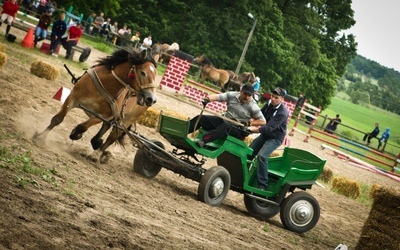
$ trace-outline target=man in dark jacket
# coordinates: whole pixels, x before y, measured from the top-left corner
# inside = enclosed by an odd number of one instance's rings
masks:
[[[364,134],[366,135],[363,138],[364,143],[367,139],[367,145],[369,145],[372,138],[376,138],[380,131],[379,126],[379,124],[377,123],[375,123],[375,127],[371,133]]]
[[[52,55],[54,51],[57,47],[66,31],[67,26],[65,20],[65,13],[61,13],[60,15],[60,19],[54,22],[52,29],[51,37],[51,41],[49,54]]]
[[[252,160],[256,155],[258,158],[257,174],[258,180],[258,188],[262,190],[266,190],[268,183],[268,158],[271,153],[282,144],[286,135],[289,112],[283,102],[286,91],[278,86],[272,92],[271,99],[261,110],[266,120],[267,124],[260,127],[249,127],[250,131],[254,133],[261,133],[258,137],[253,140],[249,147],[253,149]]]

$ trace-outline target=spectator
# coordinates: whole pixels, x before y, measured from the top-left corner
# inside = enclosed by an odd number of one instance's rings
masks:
[[[92,35],[96,36],[97,35],[99,34],[101,29],[102,29],[102,25],[104,22],[104,13],[100,13],[100,15],[95,18],[93,27],[92,31]]]
[[[37,8],[37,14],[39,17],[43,14],[44,14],[46,10],[47,0],[40,0],[39,4]]]
[[[388,126],[385,131],[383,133],[380,139],[379,138],[378,150],[382,145],[382,143],[386,143],[390,137],[390,129]]]
[[[118,32],[118,22],[114,22],[114,23],[110,28],[110,33],[109,31],[107,40],[113,43],[114,45],[115,43],[116,36]]]
[[[363,138],[364,143],[367,139],[367,145],[369,145],[371,140],[373,137],[377,137],[377,135],[378,135],[380,131],[379,124],[377,123],[375,123],[375,126],[372,132],[368,133],[365,134]]]
[[[255,79],[255,81],[253,85],[255,93],[256,92],[258,92],[260,88],[260,78],[257,76]]]
[[[218,116],[204,115],[196,116],[190,120],[189,133],[193,132],[201,127],[206,131],[201,140],[196,141],[196,143],[199,147],[203,147],[209,142],[222,138],[225,138],[230,135],[239,139],[243,139],[249,134],[244,127],[245,126],[250,126],[250,124],[254,126],[260,126],[265,124],[265,119],[262,114],[260,109],[252,97],[254,93],[254,89],[251,84],[247,84],[242,87],[241,92],[228,92],[220,94],[211,94],[203,100],[203,105],[207,105],[207,103],[215,101],[227,103],[227,110],[225,117],[238,121],[244,125],[244,126],[237,126],[233,123]]]
[[[61,41],[62,38],[66,31],[67,26],[65,20],[65,18],[66,14],[61,12],[60,17],[57,21],[54,22],[52,29],[51,38],[51,42],[50,47],[49,54],[52,55],[54,51],[57,47]]]
[[[34,46],[35,48],[36,46],[38,41],[41,41],[47,38],[48,31],[47,30],[50,25],[52,20],[51,21],[50,11],[48,8],[45,13],[40,16],[38,24],[35,29]]]
[[[23,9],[24,7],[29,15],[32,9],[32,4],[31,0],[22,0]]]
[[[125,42],[124,40],[125,38],[124,36],[127,31],[127,26],[125,23],[122,28],[118,30],[118,37],[116,43],[119,46],[124,46]]]
[[[91,26],[94,20],[94,18],[96,15],[97,14],[93,12],[91,15],[90,14],[86,21],[85,29],[85,33],[89,35],[91,34]]]
[[[48,1],[46,5],[46,9],[45,9],[46,11],[49,10],[50,14],[51,17],[52,15],[56,10],[57,6],[56,0],[48,0]]]
[[[71,55],[71,53],[72,47],[78,44],[79,40],[82,35],[82,31],[81,26],[79,21],[73,26],[71,26],[68,32],[68,37],[63,39],[62,40],[62,44],[64,48],[66,51],[66,57],[64,58],[69,59]]]
[[[5,35],[6,38],[8,35],[12,24],[15,19],[15,16],[18,11],[19,7],[17,0],[8,0],[4,2],[2,6],[2,10],[0,18],[0,28],[2,24],[2,23],[6,21],[7,21],[7,25]]]
[[[100,31],[100,35],[101,35],[105,38],[107,38],[109,31],[110,33],[111,23],[111,18],[107,18],[105,22],[102,25],[102,30]]]
[[[271,98],[269,102],[265,104],[261,110],[266,120],[266,124],[260,127],[249,127],[249,130],[254,133],[261,133],[258,137],[253,140],[249,147],[253,149],[253,153],[250,158],[258,157],[257,175],[258,181],[258,188],[266,191],[268,183],[268,158],[271,153],[282,144],[287,132],[287,125],[289,114],[289,112],[283,102],[287,91],[277,86],[272,92]]]
[[[335,132],[337,128],[337,126],[340,122],[341,124],[341,120],[338,113],[336,116],[336,118],[332,119],[327,125],[324,131],[328,133],[333,134],[334,130]]]
[[[132,37],[130,41],[131,45],[136,48],[137,46],[140,42],[140,32],[136,31],[135,35],[133,36]]]
[[[299,98],[297,100],[296,104],[296,108],[301,109],[304,103],[305,99],[304,94],[301,92],[300,91]]]
[[[152,42],[152,37],[153,36],[149,35],[143,40],[143,42],[140,48],[142,50],[146,50],[151,48]]]

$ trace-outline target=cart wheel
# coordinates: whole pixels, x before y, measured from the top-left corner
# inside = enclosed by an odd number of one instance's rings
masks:
[[[280,209],[280,207],[276,205],[274,205],[264,202],[254,199],[246,195],[244,195],[244,202],[245,206],[249,213],[261,215],[264,219],[269,219],[273,217],[279,213]]]
[[[296,192],[288,196],[284,201],[281,207],[280,215],[281,221],[285,228],[297,233],[303,233],[308,231],[312,229],[317,223],[319,219],[320,215],[320,209],[319,205],[317,201],[313,196],[306,192]]]
[[[86,47],[81,54],[79,58],[80,63],[81,62],[85,62],[88,58],[91,52],[91,48],[90,47]]]
[[[231,179],[228,171],[224,167],[218,166],[214,166],[206,171],[200,181],[198,188],[198,199],[203,202],[209,205],[213,206],[217,206],[221,204],[225,198],[230,188]]]
[[[146,154],[143,150],[139,148],[136,153],[134,160],[133,165],[134,172],[139,174],[149,179],[151,179],[155,177],[161,170],[162,166],[153,162]],[[159,141],[152,140],[150,141],[162,148],[165,149],[163,143]],[[155,154],[158,151],[154,151]]]

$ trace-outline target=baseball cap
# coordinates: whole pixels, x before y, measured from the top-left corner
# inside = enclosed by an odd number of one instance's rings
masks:
[[[242,87],[241,91],[247,94],[252,95],[254,94],[254,87],[250,84],[246,84]]]
[[[286,94],[286,90],[282,88],[278,87],[276,87],[272,92],[272,93],[277,95],[280,96],[284,97]]]

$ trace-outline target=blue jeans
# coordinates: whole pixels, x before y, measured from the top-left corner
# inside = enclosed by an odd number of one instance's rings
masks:
[[[266,189],[268,182],[268,159],[270,154],[283,143],[283,139],[274,139],[268,138],[260,134],[256,139],[253,140],[249,147],[253,149],[252,160],[256,155],[258,158],[257,174],[258,180],[258,187]]]
[[[47,29],[43,29],[37,26],[35,32],[36,37],[38,37],[38,41],[39,41],[43,40],[47,38],[47,33],[48,33]],[[40,40],[39,38],[40,36]]]

